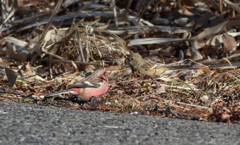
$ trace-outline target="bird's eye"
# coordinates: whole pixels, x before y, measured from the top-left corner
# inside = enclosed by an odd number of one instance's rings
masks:
[[[108,75],[107,74],[107,72],[105,72],[101,75],[104,76]]]
[[[134,60],[134,58],[130,58],[130,60]]]

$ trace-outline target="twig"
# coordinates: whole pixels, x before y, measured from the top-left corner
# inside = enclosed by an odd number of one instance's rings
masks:
[[[118,27],[118,22],[116,9],[115,0],[110,1],[112,2],[113,10],[115,22],[115,26]]]
[[[226,61],[226,59],[230,59],[235,58],[240,56],[240,53],[236,53],[238,54],[234,54],[228,57],[216,60],[208,61],[203,61],[202,63],[206,65],[209,64],[216,63],[217,62]]]
[[[167,106],[166,111],[167,112],[168,112],[174,116],[179,119],[186,119],[187,121],[187,118],[182,117],[175,113],[170,109],[170,106]]]
[[[137,22],[139,23],[140,20],[142,16],[148,7],[150,5],[151,5],[152,2],[154,2],[154,0],[150,0],[147,4],[148,5],[144,6],[144,10],[143,10],[138,18]]]
[[[76,36],[78,41],[78,44],[80,52],[81,57],[83,62],[86,62],[85,57],[83,51],[83,49],[81,43],[81,38],[80,40],[78,29],[76,29],[75,32],[76,32]]]
[[[188,90],[192,90],[195,92],[200,90],[196,88],[190,88],[178,86],[171,85],[170,87],[170,85],[162,84],[161,85],[161,86],[168,87],[168,88],[181,89]],[[159,80],[159,78],[156,79]],[[160,80],[161,80],[161,79],[160,78]],[[193,89],[194,89],[195,90],[193,90]]]
[[[27,96],[20,93],[14,92],[4,91],[0,90],[0,93],[5,93],[12,94],[19,95],[25,98],[29,98],[36,99],[31,96],[34,94],[27,95]]]
[[[226,0],[221,0],[228,5],[228,6],[237,11],[240,12],[240,7],[231,2],[232,1]]]
[[[40,44],[44,38],[49,29],[52,24],[53,20],[57,13],[61,5],[63,0],[59,0],[56,6],[55,7],[54,11],[53,11],[48,23],[47,24],[45,28],[40,37],[38,45],[39,44]]]
[[[42,59],[37,61],[43,61],[47,62],[51,61],[53,63],[73,63],[73,62],[77,64],[86,65],[101,65],[98,63],[93,63],[81,62],[77,61],[63,60],[59,60],[51,59],[53,60],[46,59]]]
[[[124,12],[123,17],[126,22],[127,20],[127,18],[129,10],[133,0],[129,0],[127,7]]]
[[[177,102],[177,104],[188,106],[192,107],[196,107],[201,108],[208,109],[209,107],[202,106],[190,104],[183,103],[181,102]]]
[[[18,9],[17,6],[17,2],[15,1],[10,2],[12,3],[12,10],[11,11],[6,18],[1,18],[4,20],[0,26],[0,35],[2,35],[2,30],[4,26],[10,19],[15,13]],[[6,4],[4,5],[1,0],[2,9],[1,12],[5,14],[3,15],[6,15],[8,13],[6,9],[7,9],[6,6],[7,6]],[[6,0],[5,2],[7,2]]]
[[[30,64],[32,64],[40,54],[40,49],[41,51],[40,46],[40,44],[44,38],[49,29],[52,24],[53,20],[57,13],[57,12],[61,5],[63,0],[59,0],[50,18],[48,23],[47,23],[46,27],[42,33],[39,39],[38,44],[36,44],[39,48],[38,47],[39,51],[38,54],[35,55],[30,62]]]
[[[166,111],[170,113],[172,115],[179,119],[184,119],[188,120],[188,118],[192,120],[203,120],[203,118],[201,118],[201,117],[189,114],[182,113],[178,113],[178,114],[173,112],[170,107],[171,106],[167,106]],[[183,115],[181,116],[177,115],[179,114]],[[182,116],[186,116],[187,117],[182,117]]]

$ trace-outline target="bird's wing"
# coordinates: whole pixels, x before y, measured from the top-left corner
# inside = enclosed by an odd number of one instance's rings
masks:
[[[145,62],[141,67],[147,71],[154,69],[159,65],[157,63],[150,60],[145,60]]]
[[[69,89],[74,88],[98,88],[102,86],[103,85],[103,81],[99,79],[95,79],[97,80],[87,81],[81,81],[77,82],[72,85],[69,86]]]
[[[153,61],[149,60],[146,60],[146,63],[142,65],[142,68],[146,71],[150,71],[148,70],[163,68],[167,68],[165,64],[157,63]]]
[[[76,92],[72,90],[67,90],[63,91],[52,93],[45,95],[45,97],[48,97],[58,95],[64,94],[68,93],[75,94]]]

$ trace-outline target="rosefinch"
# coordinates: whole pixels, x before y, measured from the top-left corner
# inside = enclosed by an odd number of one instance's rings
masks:
[[[159,75],[163,73],[167,70],[169,69],[165,67],[164,67],[161,65],[155,62],[150,60],[146,60],[141,57],[142,56],[137,53],[134,53],[132,51],[127,59],[127,61],[128,61],[131,68],[133,72],[136,71],[138,71],[143,74],[154,75]]]
[[[108,79],[107,72],[102,69],[99,69],[94,72],[89,76],[85,78],[78,82],[74,83],[74,84],[69,86],[68,90],[63,91],[54,93],[48,94],[44,97],[46,97],[68,93],[73,94],[71,95],[76,95],[80,100],[87,101],[93,96],[97,98],[104,94],[108,91]]]

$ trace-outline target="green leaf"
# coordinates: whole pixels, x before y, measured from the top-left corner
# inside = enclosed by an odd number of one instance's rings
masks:
[[[50,102],[53,101],[54,101],[55,97],[50,97],[46,99],[46,100]]]
[[[21,83],[22,83],[23,86],[28,86],[28,84],[23,80],[16,80]]]
[[[92,102],[96,100],[96,97],[93,96],[90,98],[90,102]]]
[[[34,100],[35,99],[29,98],[23,98],[19,100],[22,102],[26,102]]]
[[[131,104],[124,103],[124,106],[131,109],[133,108],[133,105]]]

